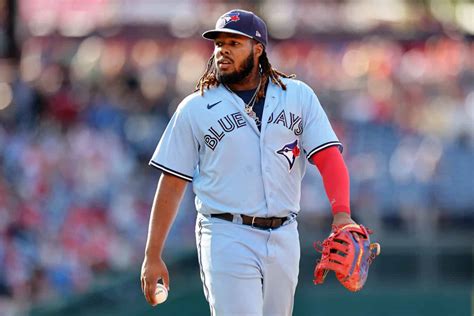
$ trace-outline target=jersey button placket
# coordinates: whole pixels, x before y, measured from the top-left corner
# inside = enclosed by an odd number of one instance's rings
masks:
[[[269,212],[272,208],[273,193],[272,190],[271,168],[268,164],[267,160],[262,157],[263,175],[262,173],[263,179],[264,189],[267,205],[267,212],[266,216],[271,216]],[[265,150],[261,152],[264,154]]]
[[[273,184],[271,162],[272,164],[272,158],[271,156],[272,152],[271,148],[267,148],[267,145],[270,146],[266,138],[268,125],[267,122],[271,112],[274,108],[276,101],[276,96],[269,91],[266,98],[262,115],[262,122],[260,138],[261,154],[261,161],[264,189],[267,205],[267,212],[266,216],[272,216],[271,214],[273,207]]]

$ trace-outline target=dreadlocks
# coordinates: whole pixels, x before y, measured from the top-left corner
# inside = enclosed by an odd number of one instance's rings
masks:
[[[288,75],[272,67],[268,59],[265,50],[259,58],[259,62],[262,79],[262,83],[259,90],[257,94],[257,100],[263,98],[265,95],[265,88],[267,83],[269,79],[275,84],[279,86],[284,90],[286,90],[286,85],[282,82],[280,78],[295,78],[295,74]],[[205,72],[199,80],[195,88],[195,91],[200,91],[201,95],[205,94],[204,93],[204,89],[207,89],[211,87],[218,86],[220,83],[217,78],[216,69],[214,61],[214,53],[208,61]]]

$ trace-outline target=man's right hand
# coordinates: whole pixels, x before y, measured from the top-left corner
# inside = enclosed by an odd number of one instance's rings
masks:
[[[159,279],[162,279],[164,285],[169,291],[169,276],[167,268],[164,262],[161,257],[151,258],[145,255],[141,271],[141,287],[146,300],[150,305],[154,306],[158,304],[155,299],[155,292],[157,283]]]
[[[157,304],[155,297],[155,292],[158,280],[162,279],[163,284],[169,291],[169,275],[166,265],[163,261],[161,256],[164,245],[171,226],[176,216],[180,202],[186,189],[187,181],[171,174],[163,173],[160,177],[151,210],[147,240],[145,248],[145,255],[141,271],[141,285],[143,293],[148,303],[153,306]]]

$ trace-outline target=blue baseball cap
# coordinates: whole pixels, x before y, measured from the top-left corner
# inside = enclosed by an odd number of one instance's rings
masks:
[[[224,33],[239,34],[256,40],[266,46],[268,38],[266,25],[263,20],[252,12],[238,9],[235,9],[223,14],[216,23],[215,29],[207,31],[202,34],[204,38],[212,40],[216,38],[219,33]]]

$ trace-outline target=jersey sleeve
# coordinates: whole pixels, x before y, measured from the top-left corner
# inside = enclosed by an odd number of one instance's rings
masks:
[[[152,166],[190,182],[192,182],[194,172],[198,163],[198,157],[199,145],[193,133],[188,111],[180,106],[172,117],[165,130],[159,142],[149,163]]]
[[[342,145],[335,133],[324,110],[321,105],[316,95],[310,87],[306,86],[305,93],[303,98],[305,112],[303,122],[302,146],[306,154],[308,160],[311,162],[311,157],[316,153],[326,148],[333,146],[338,146],[340,151],[342,152]]]

